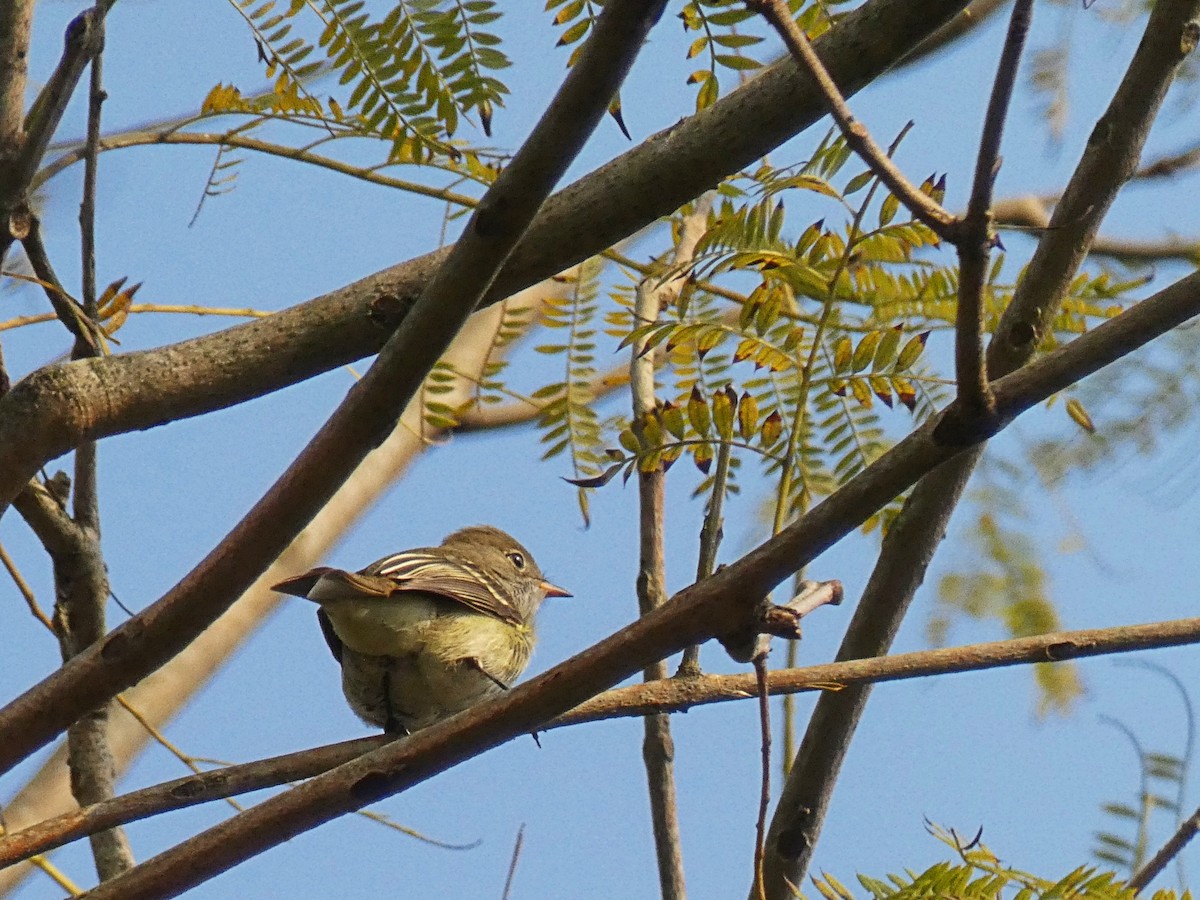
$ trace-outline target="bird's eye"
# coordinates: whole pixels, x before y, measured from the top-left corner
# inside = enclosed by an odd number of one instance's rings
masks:
[[[508,558],[518,570],[522,570],[525,568],[526,562],[524,555],[522,553],[514,551],[507,554]]]

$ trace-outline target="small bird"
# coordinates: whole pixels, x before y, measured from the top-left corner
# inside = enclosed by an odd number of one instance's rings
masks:
[[[318,620],[330,649],[342,668],[344,693],[352,710],[366,722],[392,733],[411,733],[509,688],[526,667],[535,641],[534,616],[546,596],[569,597],[571,593],[546,581],[528,551],[511,536],[492,526],[472,526],[449,534],[439,547],[413,549],[384,557],[356,573],[323,566],[273,585],[273,590],[319,603]]]

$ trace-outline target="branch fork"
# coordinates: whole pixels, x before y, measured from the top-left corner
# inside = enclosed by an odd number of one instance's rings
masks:
[[[745,627],[716,637],[731,657],[737,662],[748,663],[765,657],[769,649],[769,641],[772,636],[796,641],[802,637],[800,619],[824,605],[840,605],[844,595],[842,584],[836,580],[822,582],[807,580],[800,582],[800,591],[791,599],[781,606],[765,600],[749,610]]]

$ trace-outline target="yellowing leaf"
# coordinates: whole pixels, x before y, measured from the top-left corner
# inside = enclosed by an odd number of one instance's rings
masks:
[[[711,421],[710,409],[703,395],[697,386],[693,386],[691,394],[687,403],[687,409],[688,419],[696,433],[701,437],[708,437]]]
[[[1068,414],[1074,422],[1090,434],[1095,433],[1095,426],[1084,406],[1077,398],[1070,398],[1066,404],[1066,410]]]
[[[813,191],[836,200],[840,200],[841,198],[837,191],[827,182],[823,179],[810,175],[801,175],[789,180],[789,182],[792,186]]]
[[[730,441],[733,436],[733,426],[737,396],[728,384],[725,389],[715,393],[712,402],[712,419],[718,433],[723,440]]]
[[[882,337],[881,332],[873,331],[863,336],[853,354],[851,364],[852,371],[860,372],[866,369],[872,362]]]
[[[898,352],[900,339],[902,335],[902,326],[898,325],[883,332],[872,365],[872,371],[879,372],[885,370],[895,361]]]
[[[907,379],[898,376],[891,379],[892,387],[901,403],[911,412],[915,410],[916,402],[916,393],[914,385]]]
[[[651,473],[655,471],[659,468],[661,460],[661,451],[656,450],[639,457],[637,463],[638,471],[642,473]]]
[[[903,372],[912,366],[920,356],[924,348],[930,332],[926,331],[911,338],[900,352],[895,368],[896,372]]]
[[[746,338],[741,341],[735,350],[732,357],[733,362],[740,362],[755,355],[760,344],[752,338]]]
[[[778,410],[774,410],[771,414],[767,416],[763,423],[760,434],[761,445],[765,448],[769,448],[779,441],[783,431],[783,425],[782,418]]]
[[[895,195],[889,194],[887,198],[882,202],[879,217],[879,226],[883,227],[887,225],[891,222],[899,208],[899,200]]]
[[[662,422],[667,431],[677,439],[682,440],[686,429],[686,424],[683,411],[667,400],[661,411]]]
[[[884,377],[877,375],[872,375],[867,377],[873,393],[889,408],[893,408],[893,399],[889,382]]]
[[[861,405],[867,408],[872,407],[872,395],[865,379],[859,378],[854,378],[849,380],[849,386],[856,401]]]
[[[657,416],[653,410],[642,417],[641,422],[642,437],[646,447],[653,448],[661,447],[663,440],[663,430]]]
[[[750,394],[746,391],[741,396],[738,408],[738,421],[740,434],[744,440],[751,440],[757,429],[759,412],[756,399]]]
[[[852,342],[848,336],[843,335],[834,343],[834,354],[833,367],[835,372],[842,373],[849,370],[852,357]]]
[[[702,357],[721,343],[726,333],[722,329],[716,328],[712,328],[706,330],[701,333],[696,342],[698,355]]]

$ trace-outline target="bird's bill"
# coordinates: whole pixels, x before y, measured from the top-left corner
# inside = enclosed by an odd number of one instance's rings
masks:
[[[318,567],[303,574],[286,579],[272,586],[273,591],[307,599],[310,592],[323,575],[335,570],[328,567]]]
[[[570,592],[547,581],[542,581],[539,586],[544,592],[547,597],[570,597],[574,596]]]

